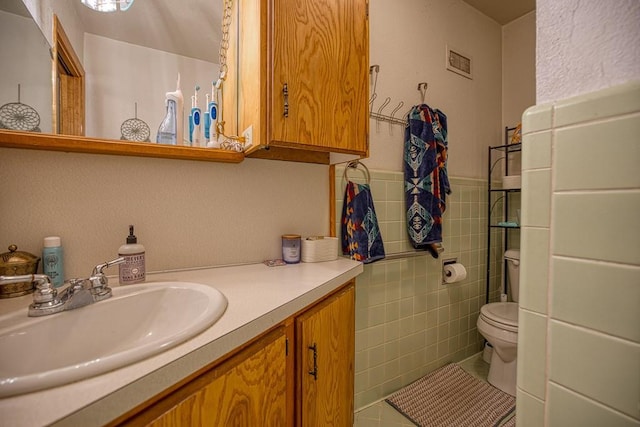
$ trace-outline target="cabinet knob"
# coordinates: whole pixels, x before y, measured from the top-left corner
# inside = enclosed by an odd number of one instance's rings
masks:
[[[284,107],[283,116],[288,119],[289,110],[288,93],[288,84],[284,83],[282,92],[283,92]]]
[[[313,370],[310,370],[308,373],[313,376],[315,381],[317,381],[318,368],[317,363],[317,346],[315,342],[312,346],[308,346],[309,350],[313,351]]]

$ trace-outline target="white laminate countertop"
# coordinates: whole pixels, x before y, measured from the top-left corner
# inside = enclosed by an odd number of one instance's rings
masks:
[[[214,325],[195,337],[160,354],[108,373],[51,389],[0,399],[0,426],[37,426],[53,424],[57,425],[82,426],[102,425],[150,398],[196,371],[257,336],[336,289],[362,272],[363,264],[344,258],[333,261],[317,263],[304,263],[273,267],[257,264],[151,274],[147,276],[147,282],[168,281],[196,282],[214,286],[224,294],[228,300],[226,312]],[[0,302],[0,315],[19,306],[25,309],[32,297],[26,296]],[[58,331],[62,334],[72,334],[72,331]]]

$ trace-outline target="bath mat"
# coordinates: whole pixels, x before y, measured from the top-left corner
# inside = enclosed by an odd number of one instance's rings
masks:
[[[491,427],[498,426],[503,421],[512,416],[515,410],[515,398],[485,382],[478,379],[469,374],[456,364],[449,364],[429,374],[389,396],[386,401],[418,426],[425,427]]]

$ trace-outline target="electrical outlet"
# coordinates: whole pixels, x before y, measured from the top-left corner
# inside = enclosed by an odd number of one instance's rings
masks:
[[[250,147],[253,145],[252,130],[252,125],[251,125],[243,131],[242,135],[245,139],[244,143],[245,147]]]

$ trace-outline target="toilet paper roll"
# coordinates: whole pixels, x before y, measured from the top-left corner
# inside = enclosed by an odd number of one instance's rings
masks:
[[[444,283],[455,283],[463,280],[467,277],[467,272],[465,268],[462,264],[456,263],[452,263],[454,264],[449,264],[444,267]]]

